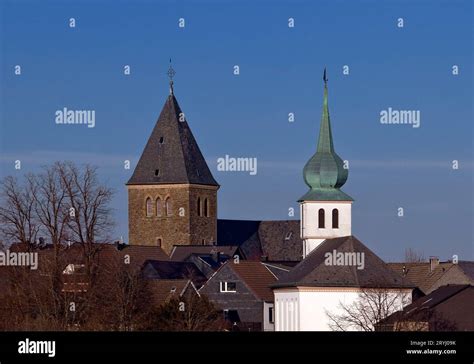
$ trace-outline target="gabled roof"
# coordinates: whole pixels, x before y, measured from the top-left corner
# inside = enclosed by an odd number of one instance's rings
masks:
[[[333,239],[328,239],[315,249],[302,261],[291,270],[287,275],[283,276],[279,282],[272,287],[276,288],[305,286],[310,287],[347,287],[370,288],[415,288],[413,284],[389,268],[384,261],[353,236],[347,236]],[[364,269],[359,269],[354,265],[350,266],[346,265],[325,265],[326,253],[335,253],[333,251],[345,253],[364,253]]]
[[[246,261],[242,260],[236,265],[232,260],[227,263],[242,280],[254,294],[258,298],[263,301],[269,302],[273,302],[274,298],[270,285],[274,284],[278,280],[263,263],[255,261]]]
[[[443,276],[448,269],[452,266],[452,262],[440,262],[432,271],[429,262],[423,262],[405,263],[386,263],[390,268],[399,274],[405,277],[420,289],[424,294],[429,293],[431,288],[436,281]]]
[[[186,262],[158,261],[154,260],[147,260],[144,264],[143,270],[145,278],[152,279],[178,280],[183,279],[191,280],[197,287],[202,285],[207,279],[205,275],[198,269],[194,263]]]
[[[303,243],[300,237],[300,220],[262,221],[232,220],[218,219],[217,224],[218,234],[217,245],[238,245],[241,251],[247,259],[259,260],[263,259],[271,261],[278,261],[282,262],[286,261],[299,262],[302,258]]]
[[[213,177],[183,114],[174,95],[170,94],[167,99],[135,169],[127,185],[160,184],[176,184],[180,183],[219,186]]]
[[[183,261],[191,255],[193,254],[200,255],[208,255],[219,254],[229,256],[233,256],[238,251],[238,246],[225,246],[203,245],[174,245],[170,255],[170,260],[175,261]]]
[[[195,293],[199,295],[194,285],[191,280],[183,279],[179,279],[165,280],[159,279],[161,280],[149,280],[148,284],[152,293],[153,300],[155,304],[160,305],[167,302],[173,298],[178,298],[184,295],[187,289],[190,288],[195,291]]]
[[[113,243],[97,243],[91,245],[92,253],[94,259],[93,264],[97,266],[108,268],[125,262],[125,257],[130,258],[126,261],[134,268],[140,268],[146,260],[169,260],[168,256],[160,247],[154,246],[133,245]],[[74,243],[69,246],[65,244],[61,247],[59,253],[60,257],[61,271],[70,264],[84,264],[83,244],[78,243]],[[54,250],[50,244],[47,248],[35,250],[38,254],[39,262],[40,267],[46,265],[48,261],[53,261],[54,255]],[[13,249],[20,250],[25,248],[17,246]]]
[[[283,265],[278,263],[270,262],[262,262],[267,269],[278,279],[280,279],[284,277],[291,269],[291,267]]]
[[[417,300],[403,308],[403,311],[397,311],[379,323],[382,325],[392,324],[401,321],[424,321],[429,320],[450,322],[457,325],[454,330],[462,330],[465,325],[464,329],[472,330],[474,321],[474,317],[472,308],[472,304],[474,297],[474,286],[470,285],[446,285],[438,288],[429,294]]]
[[[402,275],[412,282],[426,294],[430,293],[433,289],[442,284],[436,283],[447,273],[454,269],[459,269],[465,276],[466,280],[461,280],[458,275],[455,275],[456,279],[455,281],[445,281],[444,283],[456,284],[474,283],[474,262],[468,261],[459,261],[457,264],[450,261],[441,262],[432,269],[430,262],[415,262],[387,263],[390,268]]]

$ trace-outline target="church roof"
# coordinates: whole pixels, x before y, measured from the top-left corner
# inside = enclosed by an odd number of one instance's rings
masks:
[[[276,288],[306,286],[307,287],[346,287],[369,288],[415,288],[414,284],[392,270],[388,265],[356,238],[352,236],[331,239],[327,239],[315,249],[302,261],[281,278],[279,282],[272,287]],[[345,253],[364,253],[364,267],[360,270],[357,266],[341,265],[326,265],[326,253],[335,253],[333,251]]]
[[[157,122],[151,134],[130,180],[126,185],[159,184],[175,184],[180,183],[219,186],[213,177],[185,118],[173,93],[171,93],[166,100]]]
[[[311,190],[298,200],[301,201],[352,201],[351,197],[338,189],[343,186],[348,177],[348,169],[344,168],[344,164],[342,160],[335,151],[333,141],[329,114],[326,70],[324,70],[324,88],[323,109],[319,136],[316,153],[310,159],[305,166],[303,172],[303,176],[306,183]]]
[[[246,259],[271,261],[276,262],[297,262],[301,261],[303,253],[303,242],[300,237],[300,220],[294,220],[255,221],[247,220],[232,220],[218,219],[217,224],[217,245],[237,245],[245,256]]]

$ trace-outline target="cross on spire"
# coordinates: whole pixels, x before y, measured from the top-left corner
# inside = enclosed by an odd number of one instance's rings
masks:
[[[326,68],[324,68],[323,78],[325,85],[326,87],[327,85],[327,80],[328,82]]]
[[[172,66],[171,58],[170,57],[170,61],[169,68],[167,74],[170,80],[169,85],[170,83],[170,95],[173,95],[174,89],[173,91],[173,86],[174,82],[173,81],[173,77],[174,77],[176,73]]]

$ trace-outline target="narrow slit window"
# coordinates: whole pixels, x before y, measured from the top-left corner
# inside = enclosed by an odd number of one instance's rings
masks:
[[[338,209],[333,209],[332,212],[332,228],[339,228],[339,213]]]
[[[151,198],[147,198],[146,201],[146,216],[149,217],[153,216],[153,203]]]
[[[325,228],[325,214],[324,209],[319,209],[318,214],[318,228],[322,229]]]

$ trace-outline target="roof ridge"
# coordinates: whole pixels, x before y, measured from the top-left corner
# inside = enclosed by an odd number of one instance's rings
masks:
[[[174,113],[173,111],[174,116],[176,119],[178,130],[178,135],[181,148],[179,148],[180,152],[181,153],[184,166],[186,173],[186,178],[188,182],[189,183],[190,183],[189,178],[188,162],[189,162],[187,158],[184,157],[184,149],[186,146],[184,142],[183,144],[183,134],[180,129],[181,127],[180,123],[185,123],[187,124],[187,121],[186,116],[182,122],[179,119],[179,115],[177,115],[178,110],[182,112],[173,93],[169,96],[171,99]],[[188,126],[189,129],[189,124]]]

